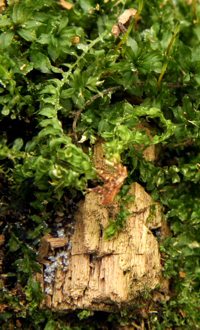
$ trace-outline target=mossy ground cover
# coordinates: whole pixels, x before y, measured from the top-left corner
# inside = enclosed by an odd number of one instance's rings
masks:
[[[130,322],[147,329],[200,329],[200,186],[200,133],[200,5],[198,0],[106,1],[79,0],[69,3],[65,1],[43,0],[8,0],[7,5],[0,17],[0,201],[1,208],[0,219],[1,233],[6,237],[3,248],[4,258],[1,280],[1,309],[0,322],[3,329],[21,328],[26,329],[115,329],[117,324]],[[91,315],[86,310],[69,316],[38,309],[42,296],[39,285],[34,279],[34,274],[41,270],[36,258],[40,239],[45,233],[54,231],[55,220],[58,216],[70,222],[77,203],[82,197],[88,187],[94,187],[97,182],[97,174],[92,163],[92,147],[99,138],[105,140],[107,160],[121,163],[128,168],[128,176],[122,191],[122,196],[131,182],[138,181],[154,198],[162,203],[172,233],[160,246],[164,257],[164,273],[171,283],[171,293],[169,301],[161,303],[153,313],[140,313],[144,306],[134,313],[122,312],[117,315],[103,314],[104,322],[100,321],[98,312]],[[121,14],[130,7],[138,10],[116,36],[111,32]],[[158,146],[159,156],[154,163],[146,161],[143,157],[141,146],[145,148],[153,144]],[[116,220],[116,227],[112,224],[110,234],[115,234],[120,226]],[[140,127],[147,124],[151,129],[151,137]],[[126,218],[123,214],[118,217],[121,221]]]

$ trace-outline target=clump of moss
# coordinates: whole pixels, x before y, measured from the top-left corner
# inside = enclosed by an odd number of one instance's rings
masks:
[[[70,224],[77,201],[83,196],[85,189],[96,184],[97,175],[92,163],[92,146],[99,137],[105,141],[107,160],[118,159],[128,170],[127,186],[133,181],[140,182],[153,197],[164,205],[166,215],[172,234],[161,247],[165,256],[164,273],[171,281],[172,298],[158,307],[154,315],[149,313],[145,325],[155,329],[178,328],[199,328],[199,260],[200,250],[199,171],[200,155],[199,124],[200,120],[199,109],[200,71],[199,52],[200,48],[199,35],[200,4],[196,1],[153,1],[149,2],[123,0],[115,3],[111,1],[77,1],[71,4],[51,0],[8,1],[5,9],[1,12],[0,33],[0,198],[1,205],[0,228],[5,238],[3,272],[1,280],[1,323],[3,328],[16,326],[24,328],[67,329],[74,326],[64,322],[61,316],[37,309],[42,298],[38,283],[34,279],[34,274],[41,270],[37,260],[37,252],[40,239],[46,232],[53,232],[57,212],[61,212]],[[112,32],[113,25],[117,24],[119,16],[126,10],[133,7],[137,11],[116,37]],[[154,163],[143,159],[141,145],[144,149],[152,144],[159,145],[160,155]],[[145,121],[152,130],[152,138],[139,128]],[[117,222],[119,230],[126,217],[119,216]],[[89,330],[99,327],[85,323]],[[82,327],[80,322],[77,329]],[[121,197],[123,203],[123,189]]]

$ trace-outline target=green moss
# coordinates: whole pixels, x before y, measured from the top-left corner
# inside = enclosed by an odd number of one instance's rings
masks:
[[[77,202],[83,195],[87,187],[94,186],[96,182],[96,172],[92,164],[92,146],[97,138],[103,138],[106,143],[106,155],[109,160],[119,160],[129,169],[125,189],[133,180],[141,183],[154,199],[162,203],[172,234],[161,247],[165,257],[164,272],[171,281],[172,294],[170,300],[157,306],[154,315],[150,312],[140,319],[147,329],[199,329],[200,240],[199,181],[200,148],[199,131],[200,120],[199,97],[200,87],[199,32],[200,6],[198,2],[181,0],[175,1],[111,1],[75,1],[72,10],[66,10],[53,0],[9,1],[1,15],[0,26],[0,198],[1,205],[0,230],[5,235],[4,258],[1,300],[2,311],[0,319],[3,329],[11,328],[21,324],[22,329],[98,329],[98,324],[94,321],[98,313],[86,320],[77,320],[73,322],[49,311],[40,311],[38,307],[42,298],[39,286],[32,278],[40,269],[37,259],[38,242],[43,234],[54,230],[54,220],[59,212],[66,217],[72,216]],[[116,38],[110,33],[121,12],[131,7],[138,9],[139,15],[136,21],[132,20],[126,32]],[[127,216],[125,195],[121,191],[121,210],[117,218],[106,231],[109,237],[123,227]],[[160,156],[153,164],[142,157],[141,145],[145,148],[152,144],[159,144]],[[116,326],[122,316],[110,315],[105,320],[105,327]],[[152,129],[152,139],[140,127],[145,121]],[[136,312],[130,316],[135,323]]]

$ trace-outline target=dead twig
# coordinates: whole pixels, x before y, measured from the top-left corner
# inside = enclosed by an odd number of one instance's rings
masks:
[[[87,107],[93,103],[93,102],[99,98],[101,98],[106,95],[111,94],[120,89],[122,87],[120,86],[115,86],[113,87],[112,87],[105,89],[92,97],[88,100],[82,108],[76,112],[74,118],[72,126],[73,131],[76,141],[78,140],[76,132],[77,123],[81,115],[81,114],[85,109]]]

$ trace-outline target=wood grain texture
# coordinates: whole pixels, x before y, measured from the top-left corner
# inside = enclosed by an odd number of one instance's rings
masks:
[[[72,248],[69,260],[69,265],[67,270],[63,271],[61,266],[56,270],[54,282],[52,287],[51,294],[47,294],[45,304],[52,309],[59,310],[65,310],[83,308],[93,310],[99,310],[112,311],[123,306],[128,306],[144,291],[153,289],[161,282],[161,266],[158,242],[152,233],[150,229],[160,227],[162,220],[162,214],[160,206],[154,202],[151,198],[138,183],[133,183],[130,192],[134,197],[134,202],[129,203],[128,207],[131,214],[124,229],[113,240],[105,240],[103,236],[103,229],[108,225],[109,219],[109,209],[102,205],[100,196],[95,191],[90,192],[85,196],[85,200],[80,203],[76,218],[75,230],[71,240]]]

